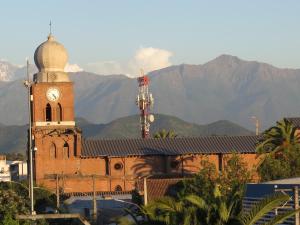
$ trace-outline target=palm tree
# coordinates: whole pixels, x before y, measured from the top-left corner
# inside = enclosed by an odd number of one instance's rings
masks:
[[[257,166],[258,170],[259,170],[268,157],[273,157],[281,154],[285,151],[289,151],[293,149],[298,148],[300,143],[300,137],[297,132],[297,128],[293,126],[291,122],[285,118],[282,120],[276,122],[276,126],[270,128],[264,132],[256,147],[256,151],[261,159]]]
[[[166,196],[151,203],[145,207],[148,212],[149,212],[150,218],[155,219],[159,221],[168,225],[177,224],[185,224],[183,225],[190,224],[194,224],[189,221],[189,223],[185,223],[184,219],[186,216],[186,210],[185,206],[184,201],[180,200],[167,196]]]
[[[291,198],[287,195],[279,193],[269,196],[265,198],[261,201],[257,203],[251,208],[249,212],[241,209],[239,204],[241,203],[239,193],[233,194],[232,198],[226,200],[221,198],[220,193],[216,188],[216,193],[214,197],[216,198],[216,204],[212,204],[207,214],[209,216],[205,218],[205,222],[199,224],[234,225],[253,225],[260,221],[261,222],[267,214],[276,208],[279,207],[286,202]],[[300,209],[296,210],[293,210],[276,216],[269,221],[264,224],[268,225],[276,225],[281,223],[292,216],[296,213],[300,211]],[[192,203],[200,207],[201,211],[203,209],[204,201],[197,196],[190,196],[186,198]]]
[[[176,138],[177,136],[174,131],[171,130],[167,131],[164,129],[163,129],[159,131],[154,134],[154,138]]]
[[[143,206],[138,208],[125,208],[124,211],[127,215],[128,216],[123,216],[117,219],[116,223],[119,225],[167,225],[164,223],[159,221],[155,218],[153,217],[152,213],[147,207]]]
[[[138,216],[133,216],[134,220],[132,221],[122,219],[118,224],[121,225],[176,225],[180,224],[185,225],[253,225],[258,222],[262,222],[263,218],[270,212],[284,203],[289,200],[289,196],[279,193],[277,193],[264,199],[256,204],[248,211],[242,210],[241,203],[241,190],[233,190],[231,196],[225,198],[222,194],[218,185],[216,185],[212,199],[209,204],[205,199],[195,194],[189,195],[181,199],[177,199],[170,197],[166,197],[153,201],[149,205],[142,207],[142,210],[139,215],[141,219],[137,220]],[[281,223],[295,214],[300,211],[300,209],[298,210],[290,211],[276,216],[264,224],[268,225],[275,225]]]
[[[216,224],[215,225],[239,224],[239,215],[242,209],[242,198],[244,191],[237,187],[233,190],[232,190],[230,194],[226,195],[222,194],[221,190],[220,185],[216,185],[214,189],[212,198],[211,198],[209,203],[200,197],[194,194],[190,195],[185,198],[188,202],[197,207],[198,214],[198,218],[202,218],[203,219],[197,222],[202,225]]]
[[[279,121],[276,122],[276,126],[270,128],[264,132],[261,139],[258,144],[256,148],[257,152],[261,154],[270,153],[275,153],[299,144],[300,140],[300,136],[298,135],[296,131],[297,131],[296,127],[294,127],[290,121],[285,118],[283,120]]]

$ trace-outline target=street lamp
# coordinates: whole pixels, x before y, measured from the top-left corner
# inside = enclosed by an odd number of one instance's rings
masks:
[[[252,118],[255,122],[256,131],[256,135],[259,135],[259,121],[257,117],[255,116],[251,116],[251,120]]]
[[[28,138],[29,144],[28,143],[29,158],[29,162],[30,166],[29,168],[30,172],[29,187],[30,205],[31,207],[30,209],[31,215],[35,215],[36,214],[34,210],[34,204],[33,197],[34,199],[33,192],[33,157],[32,138],[32,133],[31,114],[31,90],[32,82],[30,81],[29,72],[29,63],[28,59],[26,59],[27,67],[27,80],[24,81],[24,84],[27,89],[28,95],[28,113],[29,127]]]

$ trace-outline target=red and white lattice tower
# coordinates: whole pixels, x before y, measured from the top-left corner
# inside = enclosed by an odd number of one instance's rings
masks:
[[[150,109],[152,108],[154,101],[154,97],[153,99],[152,93],[149,92],[149,85],[150,81],[148,76],[144,74],[142,70],[141,77],[138,77],[139,91],[136,99],[136,103],[139,108],[140,112],[140,122],[142,138],[146,138],[150,137],[150,123],[154,121],[154,117],[151,113],[150,115]]]

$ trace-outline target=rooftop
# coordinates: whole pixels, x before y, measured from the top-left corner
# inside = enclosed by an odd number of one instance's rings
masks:
[[[292,123],[294,127],[299,128],[300,128],[300,117],[291,117],[289,118],[285,118]]]
[[[82,157],[118,157],[131,156],[154,155],[175,155],[198,154],[223,154],[230,153],[234,151],[240,153],[255,153],[255,147],[258,140],[259,136],[205,136],[201,137],[172,138],[158,139],[153,138],[145,139],[140,138],[136,139],[97,140],[87,139],[83,140],[82,147]]]

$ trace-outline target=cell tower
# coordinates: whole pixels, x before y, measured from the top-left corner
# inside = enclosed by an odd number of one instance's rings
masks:
[[[136,103],[139,108],[140,112],[140,122],[142,138],[149,138],[150,136],[150,123],[154,122],[154,117],[151,113],[150,115],[150,109],[152,108],[154,101],[154,97],[153,99],[152,93],[149,92],[149,85],[150,81],[148,76],[144,74],[142,69],[141,71],[141,75],[142,76],[138,77],[139,91],[136,99]]]

